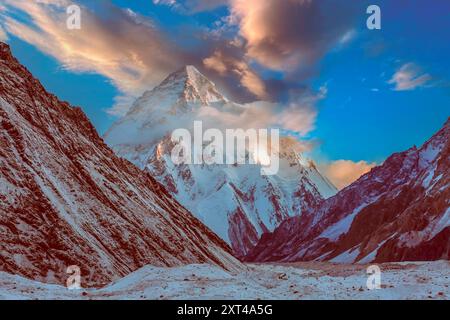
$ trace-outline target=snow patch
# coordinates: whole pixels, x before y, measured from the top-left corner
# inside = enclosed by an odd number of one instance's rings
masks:
[[[352,248],[342,253],[334,258],[330,260],[330,262],[339,263],[353,263],[357,257],[360,253],[360,249],[355,247]]]
[[[343,234],[347,233],[349,230],[354,219],[359,212],[369,204],[367,203],[363,203],[352,211],[352,213],[351,213],[345,217],[323,231],[319,238],[327,238],[333,241],[335,241]]]

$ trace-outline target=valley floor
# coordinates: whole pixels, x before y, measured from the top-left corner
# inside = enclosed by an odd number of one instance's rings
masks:
[[[367,278],[366,265],[348,265],[312,262],[285,264],[249,264],[246,271],[236,275],[229,274],[218,268],[208,265],[191,265],[175,268],[159,268],[147,266],[101,289],[89,289],[69,290],[62,286],[45,284],[0,272],[0,299],[446,299],[450,299],[450,261],[437,261],[435,262],[413,262],[380,264],[381,272],[381,289],[369,290],[366,285]]]

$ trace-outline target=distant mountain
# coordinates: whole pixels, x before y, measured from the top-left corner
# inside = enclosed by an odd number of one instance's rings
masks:
[[[67,280],[66,268],[70,265],[77,265],[81,268],[82,286],[102,286],[147,264],[164,267],[195,263],[210,263],[232,271],[241,268],[241,264],[230,254],[231,250],[227,244],[221,240],[183,207],[147,172],[142,171],[129,162],[118,157],[106,146],[82,111],[58,100],[54,95],[47,93],[40,83],[12,56],[9,47],[0,42],[0,270],[41,281],[63,283]]]
[[[259,243],[245,258],[249,261],[300,261],[313,260],[352,263],[357,262],[361,263],[395,261],[406,261],[450,259],[450,118],[440,130],[420,148],[414,147],[404,152],[393,154],[380,166],[373,169],[355,182],[301,217],[296,217],[286,220],[272,233],[265,234]]]
[[[334,186],[320,174],[313,163],[304,159],[282,141],[280,171],[276,176],[261,176],[259,165],[196,165],[192,164],[174,165],[170,156],[173,145],[170,136],[173,130],[179,128],[191,129],[195,120],[210,121],[209,115],[219,113],[225,117],[244,113],[247,107],[230,101],[220,93],[214,84],[192,66],[187,66],[168,76],[160,85],[149,91],[136,101],[128,113],[111,127],[105,135],[105,140],[118,155],[127,159],[149,172],[170,191],[173,196],[232,247],[235,255],[244,256],[257,242],[261,234],[271,231],[285,219],[292,216],[301,214],[337,192]]]

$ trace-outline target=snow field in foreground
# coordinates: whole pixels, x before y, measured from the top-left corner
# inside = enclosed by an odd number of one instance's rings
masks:
[[[115,282],[102,289],[91,289],[69,290],[59,285],[44,284],[0,271],[0,299],[450,299],[450,264],[447,260],[435,262],[414,262],[381,264],[381,289],[369,290],[366,285],[367,279],[366,266],[311,262],[307,263],[248,265],[248,270],[234,276],[212,265],[191,265],[175,268],[161,268],[146,266]]]

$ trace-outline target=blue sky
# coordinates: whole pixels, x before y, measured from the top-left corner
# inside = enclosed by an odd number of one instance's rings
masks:
[[[448,82],[450,75],[450,3],[441,1],[433,2],[433,6],[427,5],[425,1],[410,1],[408,5],[402,6],[401,1],[382,2],[382,31],[372,31],[361,29],[355,39],[343,50],[328,55],[321,61],[321,73],[314,81],[318,84],[328,80],[328,96],[321,103],[316,130],[310,134],[323,140],[322,151],[334,159],[366,160],[379,162],[392,153],[421,144],[440,128],[450,114],[450,89]],[[406,91],[394,91],[388,82],[394,72],[406,63],[413,63],[421,67],[422,71],[431,75],[432,79],[426,86]],[[379,52],[369,53],[371,46],[380,46]]]
[[[318,161],[326,162],[343,159],[355,162],[380,163],[391,154],[422,143],[441,127],[450,114],[450,2],[445,0],[427,1],[349,1],[345,5],[338,1],[324,1],[315,8],[310,4],[307,19],[302,12],[304,4],[273,10],[266,10],[260,21],[274,24],[273,31],[265,29],[258,20],[250,19],[250,15],[257,2],[249,0],[245,6],[238,0],[222,0],[210,2],[218,5],[205,7],[206,2],[191,0],[186,2],[138,0],[93,1],[76,1],[90,13],[86,19],[92,31],[69,36],[63,40],[70,44],[83,39],[83,57],[62,52],[61,30],[55,30],[64,14],[63,8],[34,4],[24,8],[10,0],[0,0],[4,5],[0,24],[15,55],[52,92],[72,104],[81,106],[102,135],[118,116],[109,112],[114,105],[128,104],[144,90],[156,85],[167,73],[184,64],[194,64],[215,81],[228,96],[240,102],[266,99],[284,106],[306,95],[315,96],[325,88],[327,92],[307,107],[315,116],[313,122],[298,130],[289,123],[287,131],[313,142],[316,147],[309,153]],[[382,30],[367,30],[365,10],[369,4],[379,4],[382,15]],[[224,68],[239,68],[239,74],[217,69],[217,64],[209,67],[204,61],[208,58],[222,59]],[[123,9],[132,9],[135,20],[121,14]],[[134,54],[134,65],[127,63],[126,54]],[[55,21],[38,20],[43,13]],[[229,46],[231,40],[240,40],[239,46]],[[271,33],[262,40],[253,36]],[[284,21],[278,17],[291,12]],[[306,19],[305,23],[292,20],[300,18]],[[108,59],[118,64],[110,67]],[[89,61],[89,54],[96,58]]]

